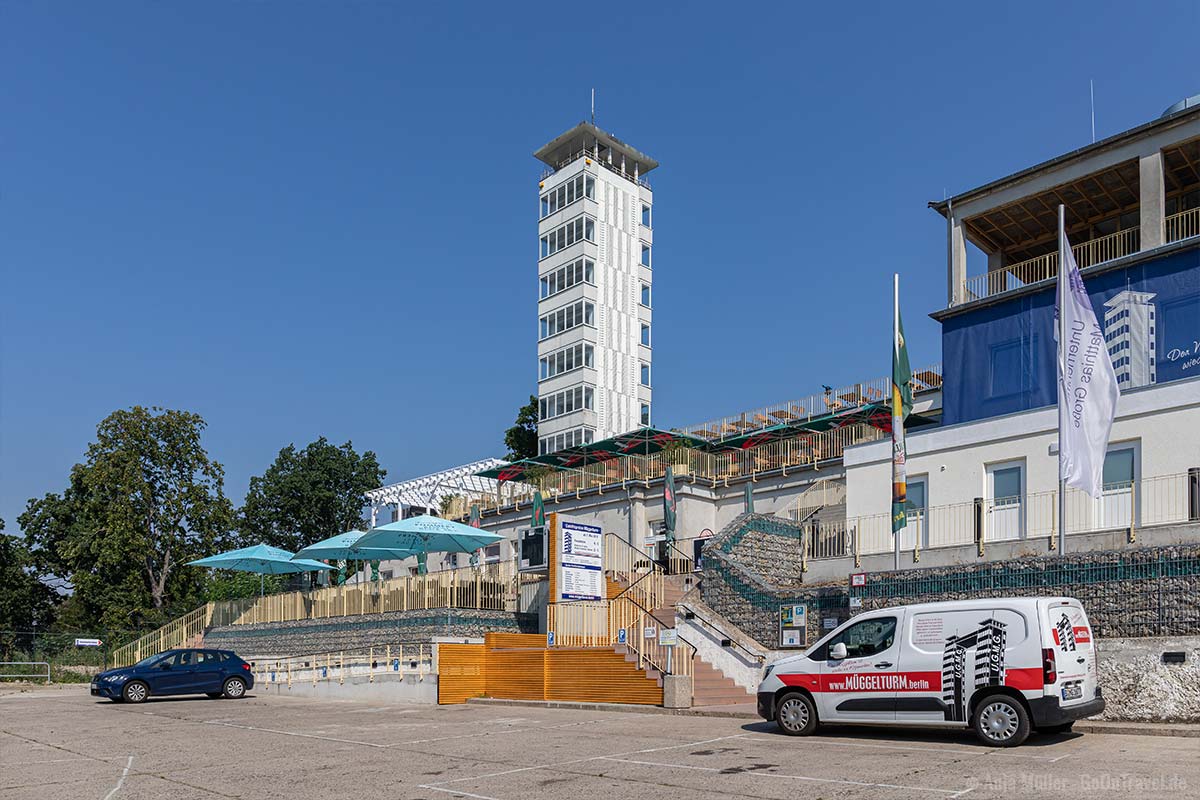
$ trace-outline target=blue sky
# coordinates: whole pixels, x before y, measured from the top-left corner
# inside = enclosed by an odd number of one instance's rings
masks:
[[[940,361],[939,326],[926,316],[945,301],[944,223],[925,205],[1089,142],[1088,80],[1095,79],[1100,138],[1146,121],[1200,87],[1194,41],[1200,6],[1190,1],[1134,11],[1129,4],[855,5],[655,4],[590,11],[569,4],[243,3],[8,3],[0,7],[0,259],[0,512],[11,532],[27,498],[60,489],[106,413],[138,403],[193,410],[208,420],[207,448],[227,469],[227,492],[237,501],[283,446],[324,437],[377,451],[392,481],[502,452],[502,433],[535,385],[537,147],[588,115],[589,88],[597,88],[597,123],[655,157],[655,421],[664,426],[685,424],[888,372],[890,274],[898,271],[913,365]]]

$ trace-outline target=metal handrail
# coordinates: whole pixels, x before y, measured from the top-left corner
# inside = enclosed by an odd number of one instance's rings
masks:
[[[676,669],[668,669],[664,663],[658,663],[644,645],[644,640],[638,636],[636,631],[630,636],[628,630],[625,646],[634,652],[642,660],[664,675],[673,675],[677,674],[690,675],[692,671],[689,666],[682,670]],[[652,612],[630,597],[622,600],[631,604],[643,615],[662,623]],[[691,650],[686,662],[690,665],[697,652],[694,646],[682,639],[677,640]],[[613,638],[615,644],[616,637]]]
[[[593,150],[589,148],[584,148],[569,155],[558,161],[557,166],[544,168],[539,180],[546,179],[580,158],[590,158],[593,162],[602,166],[626,179],[636,183],[643,188],[652,189],[649,181],[640,175],[636,177],[631,173],[622,170],[617,165],[608,163],[594,154]]]
[[[685,610],[685,614],[691,614],[690,618],[685,616],[685,620],[690,621],[694,618],[715,632],[721,635],[723,639],[729,641],[730,645],[742,651],[759,663],[765,662],[765,655],[754,651],[744,645],[734,637],[710,619],[698,613],[694,605],[682,598],[676,606]]]
[[[27,673],[0,673],[0,679],[20,678],[27,679],[44,679],[49,685],[51,682],[50,662],[38,661],[0,661],[0,668],[8,667],[27,666],[41,666],[45,667],[44,675],[40,673],[33,674]]]

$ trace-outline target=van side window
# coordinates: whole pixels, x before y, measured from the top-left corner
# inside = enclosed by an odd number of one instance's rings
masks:
[[[864,620],[849,627],[828,641],[821,649],[826,653],[836,643],[843,643],[846,647],[848,658],[859,658],[868,657],[888,650],[894,644],[897,621],[896,617],[881,617]]]

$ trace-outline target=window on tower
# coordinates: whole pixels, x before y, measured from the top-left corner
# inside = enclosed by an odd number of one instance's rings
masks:
[[[539,422],[551,419],[580,410],[591,410],[593,406],[593,387],[581,385],[540,398],[539,403]]]
[[[580,241],[594,241],[594,220],[589,217],[579,216],[541,237],[540,258],[545,258]]]
[[[648,284],[642,283],[640,289],[640,304],[646,307],[651,307],[651,286]]]
[[[540,219],[548,216],[583,198],[594,199],[595,191],[595,179],[591,176],[580,174],[541,195],[540,202]]]
[[[590,444],[593,440],[595,432],[592,428],[577,428],[552,436],[544,437],[539,440],[539,454],[543,455],[583,444]]]
[[[650,405],[643,403],[640,407],[640,422],[642,426],[650,426]]]
[[[540,279],[540,298],[544,299],[581,283],[594,284],[594,261],[581,258],[563,267],[548,273]]]
[[[641,249],[641,258],[640,262],[642,266],[651,267],[651,246],[646,244],[642,244]]]
[[[640,341],[642,345],[649,347],[651,346],[651,332],[649,324],[641,323]]]
[[[594,325],[594,303],[580,300],[541,317],[539,321],[539,339],[545,339],[580,325]]]
[[[539,359],[539,380],[545,380],[573,370],[586,367],[590,368],[594,366],[594,354],[593,345],[580,343],[551,353]]]
[[[640,382],[642,386],[651,387],[651,370],[650,365],[646,363],[642,363],[640,367]]]
[[[641,225],[647,228],[651,228],[651,206],[647,204],[642,204],[641,209]]]

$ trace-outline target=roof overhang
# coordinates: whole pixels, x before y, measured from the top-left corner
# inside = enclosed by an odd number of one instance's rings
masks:
[[[574,155],[585,150],[593,150],[598,146],[602,152],[611,151],[615,157],[625,156],[628,171],[632,172],[635,164],[642,175],[659,166],[659,162],[607,132],[588,122],[580,122],[578,125],[552,140],[534,152],[534,156],[553,169],[558,169]]]

